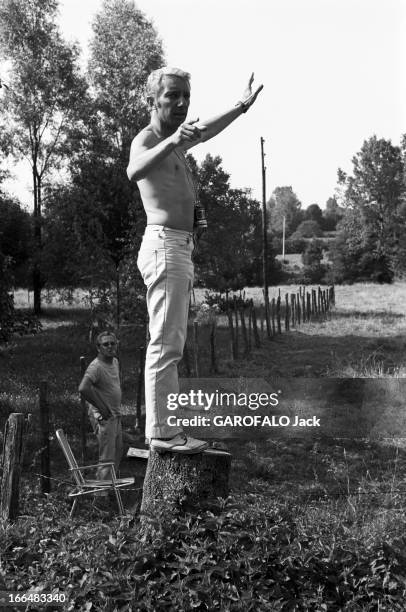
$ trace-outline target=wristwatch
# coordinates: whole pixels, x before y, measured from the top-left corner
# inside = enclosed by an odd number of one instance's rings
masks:
[[[246,102],[240,101],[235,105],[237,107],[241,107],[242,113],[246,113],[249,107],[249,106]]]
[[[97,418],[98,422],[100,423],[104,420],[102,416],[100,414]]]

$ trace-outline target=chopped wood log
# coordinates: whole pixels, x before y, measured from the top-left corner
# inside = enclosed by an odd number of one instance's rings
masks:
[[[147,449],[143,449],[134,447],[130,447],[127,452],[126,457],[129,458],[148,459],[149,455],[149,450]]]
[[[183,455],[169,452],[162,454],[152,450],[150,453],[143,488],[143,495],[141,509],[143,520],[158,518],[165,514],[169,517],[174,512],[204,504],[219,497],[226,498],[229,493],[229,474],[231,462],[231,457],[230,453],[216,449],[208,449],[202,453],[191,455]]]
[[[30,414],[27,418],[23,413],[11,413],[8,418],[5,429],[2,468],[3,470],[1,482],[0,497],[0,517],[5,520],[13,520],[17,518],[19,510],[19,484],[25,447],[26,437],[28,433],[30,425]]]

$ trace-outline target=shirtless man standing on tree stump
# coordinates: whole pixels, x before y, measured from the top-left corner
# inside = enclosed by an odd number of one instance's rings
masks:
[[[215,136],[249,109],[256,99],[263,86],[252,93],[253,74],[241,100],[236,105],[215,117],[200,123],[199,119],[187,120],[190,97],[190,75],[179,68],[164,67],[151,73],[147,82],[147,100],[151,115],[150,123],[133,139],[127,171],[128,178],[137,182],[147,218],[147,225],[139,253],[137,264],[147,287],[150,341],[147,349],[145,367],[146,434],[151,450],[191,454],[202,452],[208,446],[206,442],[185,435],[180,427],[168,425],[169,411],[167,407],[168,395],[179,392],[177,365],[182,357],[186,337],[189,302],[194,273],[192,259],[195,212],[198,207],[197,192],[192,175],[186,164],[184,153],[190,148]]]

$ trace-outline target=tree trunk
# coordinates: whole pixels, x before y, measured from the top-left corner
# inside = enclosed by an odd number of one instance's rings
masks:
[[[42,286],[41,269],[40,260],[41,262],[42,241],[41,214],[41,182],[35,165],[33,171],[34,204],[34,247],[35,251],[34,256],[33,279],[34,311],[36,315],[41,315],[41,290]]]
[[[208,449],[202,453],[191,455],[182,455],[170,452],[161,454],[151,450],[144,481],[141,511],[146,517],[146,521],[153,518],[164,520],[177,511],[192,509],[195,510],[198,505],[204,504],[219,497],[227,497],[229,493],[229,473],[231,462],[231,455],[227,452],[214,449]]]
[[[119,264],[120,263],[116,264],[116,320],[117,332],[118,336],[120,334],[121,314],[120,290],[120,279]]]

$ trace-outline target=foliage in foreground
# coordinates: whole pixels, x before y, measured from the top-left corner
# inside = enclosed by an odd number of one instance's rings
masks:
[[[88,510],[83,508],[77,518],[69,519],[65,501],[58,492],[39,502],[26,492],[26,508],[36,508],[36,516],[23,517],[15,524],[1,526],[1,555],[0,584],[3,589],[39,592],[64,592],[69,598],[68,610],[240,610],[244,611],[287,610],[380,610],[402,610],[406,588],[406,557],[403,552],[405,541],[400,535],[405,525],[402,509],[392,506],[384,510],[371,507],[370,501],[353,496],[341,501],[327,499],[303,503],[273,500],[262,493],[238,494],[213,508],[162,521],[154,536],[143,536],[137,517],[115,518],[102,521],[85,514]]]

